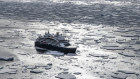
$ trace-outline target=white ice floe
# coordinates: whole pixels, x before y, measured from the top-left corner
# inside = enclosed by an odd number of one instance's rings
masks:
[[[16,74],[17,72],[17,70],[13,69],[15,70],[11,69],[1,69],[0,72],[0,74],[4,74],[7,73],[12,74]]]
[[[64,54],[64,53],[56,51],[50,51],[46,52],[47,54],[59,56],[63,56]]]
[[[75,76],[70,74],[66,72],[61,72],[63,73],[59,73],[56,77],[55,75],[56,78],[65,79],[76,79],[76,77]]]

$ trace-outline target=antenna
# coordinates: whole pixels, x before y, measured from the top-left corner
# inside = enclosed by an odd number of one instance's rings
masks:
[[[50,34],[49,31],[48,29],[48,34]]]

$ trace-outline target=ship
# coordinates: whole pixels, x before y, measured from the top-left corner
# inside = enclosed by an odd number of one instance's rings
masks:
[[[48,50],[57,51],[61,52],[65,54],[71,53],[75,53],[77,48],[76,46],[72,46],[69,42],[70,41],[65,39],[67,38],[61,34],[60,35],[58,31],[56,34],[50,34],[49,31],[47,32],[43,35],[39,35],[35,42],[35,47],[37,50],[41,50],[39,49],[44,50]]]

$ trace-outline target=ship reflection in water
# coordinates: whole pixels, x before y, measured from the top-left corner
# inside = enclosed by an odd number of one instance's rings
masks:
[[[40,34],[39,36],[36,40],[35,42],[35,46],[36,50],[40,53],[44,53],[45,52],[48,50],[56,51],[63,52],[65,54],[71,53],[75,53],[77,48],[75,46],[71,46],[71,45],[68,40],[66,40],[64,36],[61,34],[60,35],[58,31],[54,36],[54,34],[50,34],[48,31],[48,33],[44,33],[46,34],[42,36]]]

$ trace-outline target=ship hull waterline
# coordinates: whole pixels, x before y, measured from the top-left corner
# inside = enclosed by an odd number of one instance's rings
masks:
[[[72,48],[68,47],[70,48],[64,47],[52,46],[52,45],[40,43],[41,42],[35,42],[35,47],[38,47],[43,48],[48,50],[59,51],[65,53],[63,54],[71,53],[75,53],[77,48],[75,47],[70,47]]]

